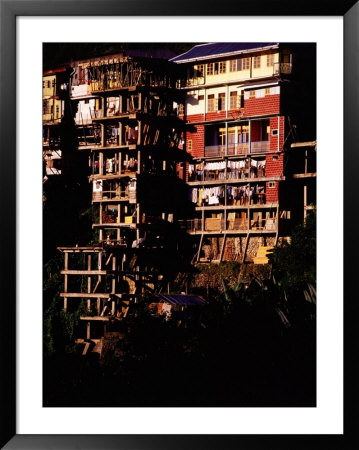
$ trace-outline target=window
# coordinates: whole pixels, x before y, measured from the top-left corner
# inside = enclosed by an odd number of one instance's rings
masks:
[[[47,100],[43,100],[43,114],[47,114],[48,105],[46,104],[48,103]]]
[[[219,142],[218,140],[219,145],[225,145],[226,143],[226,130],[225,128],[221,128],[220,127],[218,136]]]
[[[50,80],[47,80],[47,88],[50,88]]]
[[[255,90],[251,90],[249,93],[249,98],[251,99],[256,97],[256,95]]]
[[[277,136],[278,134],[278,129],[274,129],[271,131],[271,135],[273,136]]]
[[[192,151],[192,140],[188,140],[187,143],[187,151],[190,152]]]
[[[269,182],[268,184],[268,188],[275,188],[276,186],[276,182]]]
[[[50,114],[53,114],[54,110],[54,108],[52,104],[50,107]]]
[[[199,95],[198,98],[199,101],[203,101],[204,99],[204,95]]]
[[[204,65],[202,64],[200,65],[198,65],[197,68],[197,77],[203,77],[204,75]]]
[[[274,54],[268,54],[267,57],[267,67],[273,66],[274,64]]]
[[[232,110],[237,109],[237,91],[233,91],[231,92],[230,93],[230,104],[229,109]]]
[[[261,66],[261,56],[255,56],[253,59],[253,67],[256,68],[260,68]]]
[[[248,141],[249,130],[249,126],[248,125],[244,125],[242,126],[238,126],[238,143],[247,143]]]
[[[236,72],[237,70],[237,59],[233,59],[235,60],[230,60],[229,63],[229,71],[232,72]]]
[[[225,93],[220,93],[218,96],[218,111],[220,111],[225,110],[226,106],[225,108]]]
[[[101,109],[100,103],[100,99],[98,98],[96,98],[95,101],[95,110],[97,111]]]
[[[84,102],[85,104],[89,104],[89,99],[85,99]]]
[[[214,73],[214,63],[211,63],[207,64],[207,75],[213,75]]]
[[[228,144],[235,144],[235,127],[229,127],[228,130]]]
[[[219,65],[219,73],[226,73],[226,63],[228,62],[224,61],[222,62],[220,62]]]
[[[208,112],[212,112],[215,111],[214,106],[214,94],[210,94],[212,95],[208,95]]]
[[[56,87],[55,86],[55,79],[53,79],[52,82],[52,88]]]
[[[284,54],[282,54],[282,62],[285,63],[290,63],[290,54],[286,53]]]
[[[249,70],[250,68],[250,58],[241,58],[243,59],[239,59],[237,63],[237,69],[238,71],[243,70]]]
[[[43,88],[45,88],[45,81],[43,79]]]
[[[270,94],[270,88],[265,88],[265,96],[269,96]]]
[[[59,111],[59,105],[56,105],[56,117],[59,117],[60,116]]]

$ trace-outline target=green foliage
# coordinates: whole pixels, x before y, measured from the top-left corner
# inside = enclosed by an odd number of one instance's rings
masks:
[[[81,301],[74,311],[65,312],[63,308],[63,299],[56,295],[53,299],[49,307],[44,313],[43,340],[43,344],[44,356],[47,357],[57,353],[72,353],[76,351],[76,346],[75,341],[76,337],[76,331],[79,325],[79,317],[85,312],[85,306]]]
[[[286,243],[281,247],[276,248],[271,257],[271,261],[273,268],[273,276],[276,281],[281,287],[287,297],[304,296],[306,300],[315,303],[316,269],[316,210],[307,215],[306,222],[302,225],[298,225],[293,231],[291,238],[290,243]]]

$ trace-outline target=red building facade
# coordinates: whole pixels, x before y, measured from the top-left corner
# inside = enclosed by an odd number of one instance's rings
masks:
[[[291,197],[296,195],[296,187],[291,183],[294,167],[287,164],[291,144],[301,137],[315,139],[315,124],[312,117],[305,117],[305,99],[309,101],[306,106],[315,110],[315,96],[311,95],[315,77],[312,69],[311,79],[303,77],[303,65],[309,61],[315,66],[315,46],[286,45],[278,43],[254,44],[201,44],[172,60],[181,65],[186,75],[179,84],[186,94],[185,109],[180,111],[189,126],[186,135],[186,148],[194,160],[186,168],[186,178],[190,188],[190,197],[195,209],[194,218],[186,222],[187,231],[198,236],[198,248],[197,261],[220,261],[224,260],[251,261],[260,246],[274,246],[286,234],[288,227],[297,213],[291,206]]]

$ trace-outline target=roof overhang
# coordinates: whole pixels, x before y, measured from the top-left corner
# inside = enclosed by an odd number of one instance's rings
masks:
[[[275,49],[279,49],[279,43],[275,43],[277,44],[267,46],[251,48],[252,49],[246,49],[223,53],[217,54],[213,54],[200,57],[189,58],[187,59],[182,59],[178,61],[174,60],[182,55],[179,55],[169,60],[177,64],[193,63],[199,61],[203,61],[217,59],[227,57],[235,56],[245,54],[254,53],[262,51],[272,50]],[[187,52],[182,54],[184,55],[189,52]],[[206,43],[202,45],[207,45]]]

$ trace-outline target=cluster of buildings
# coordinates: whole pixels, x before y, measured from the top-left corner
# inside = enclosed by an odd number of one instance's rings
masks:
[[[218,262],[225,261],[252,262],[261,246],[274,246],[289,233],[291,226],[301,221],[316,202],[316,50],[313,44],[252,43],[212,43],[196,45],[185,53],[170,58],[166,52],[150,55],[148,51],[131,51],[73,62],[60,68],[45,72],[43,78],[43,135],[44,181],[56,176],[75,176],[79,159],[75,155],[81,153],[92,192],[93,228],[98,230],[98,244],[91,247],[59,247],[65,258],[65,287],[64,291],[65,309],[70,298],[87,299],[88,315],[83,317],[90,337],[90,324],[94,321],[120,320],[126,312],[129,301],[149,292],[168,290],[171,277],[184,269],[186,262]],[[74,275],[87,277],[87,292],[71,292],[70,279]],[[84,254],[82,268],[72,269],[70,261],[73,254],[78,262],[78,253]]]

